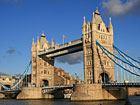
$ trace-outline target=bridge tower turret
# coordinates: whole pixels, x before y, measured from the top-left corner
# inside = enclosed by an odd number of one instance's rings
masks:
[[[31,84],[35,86],[36,87],[50,86],[54,86],[54,58],[49,58],[45,56],[40,56],[42,57],[38,56],[38,53],[41,51],[43,51],[48,49],[52,46],[50,45],[49,45],[48,41],[47,41],[44,33],[42,33],[40,40],[38,36],[37,43],[33,43],[35,42],[33,40],[31,51],[31,59],[32,65],[31,80]]]
[[[98,47],[96,44],[96,40],[100,43],[111,52],[113,53],[113,27],[110,19],[109,27],[106,27],[105,24],[102,19],[98,10],[98,8],[93,15],[92,21],[90,24],[89,21],[86,25],[85,21],[85,17],[84,19],[83,28],[82,30],[83,34],[83,42],[84,60],[84,72],[85,82],[86,84],[101,83],[105,83],[112,82],[115,80],[114,73],[114,63],[107,58],[108,57],[104,54],[102,52]]]
[[[113,44],[113,28],[111,20],[111,16],[109,19],[109,23],[108,30],[110,32],[112,44]]]

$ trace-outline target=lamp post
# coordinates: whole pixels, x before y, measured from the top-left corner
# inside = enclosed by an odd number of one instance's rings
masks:
[[[129,102],[128,95],[128,85],[129,81],[125,81],[124,84],[125,84],[126,92],[126,100],[124,105],[133,105]]]

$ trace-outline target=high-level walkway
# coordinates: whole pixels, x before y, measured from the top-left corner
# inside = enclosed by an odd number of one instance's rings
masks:
[[[82,38],[77,40],[71,41],[70,42],[60,45],[56,46],[56,47],[44,50],[39,52],[38,55],[39,56],[47,55],[45,56],[49,57],[56,57],[64,55],[71,53],[78,52],[78,51],[82,51],[83,49],[83,42]]]

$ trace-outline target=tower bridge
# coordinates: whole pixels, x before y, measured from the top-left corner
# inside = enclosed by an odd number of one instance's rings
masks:
[[[84,18],[82,29],[82,38],[60,45],[54,43],[54,40],[50,45],[43,32],[39,40],[38,37],[36,44],[33,39],[31,50],[31,87],[27,88],[22,88],[22,92],[18,95],[17,99],[27,99],[50,98],[54,98],[54,94],[48,94],[52,92],[56,92],[56,90],[60,90],[56,96],[60,94],[62,90],[67,89],[73,88],[74,91],[70,99],[74,101],[77,100],[102,100],[106,99],[108,100],[125,99],[127,94],[127,87],[129,87],[128,91],[129,91],[131,95],[134,95],[135,93],[140,91],[140,84],[118,84],[115,83],[115,64],[121,68],[129,73],[138,77],[140,77],[140,62],[132,58],[120,50],[114,45],[113,36],[114,35],[113,30],[113,26],[110,17],[109,20],[109,26],[107,27],[102,19],[98,9],[93,14],[92,21],[86,23],[86,19]],[[72,53],[78,52],[79,51],[83,51],[84,75],[84,84],[74,84],[76,85],[71,84],[68,78],[67,84],[63,85],[58,83],[59,76],[56,72],[54,64],[55,57],[61,56]],[[14,89],[21,83],[28,71],[29,67],[28,66],[18,83],[10,89]],[[120,57],[114,54],[116,50]]]

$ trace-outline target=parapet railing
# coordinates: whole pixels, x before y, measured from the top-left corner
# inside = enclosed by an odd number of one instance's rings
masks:
[[[103,87],[125,87],[127,85],[124,83],[106,83],[108,84],[103,83],[102,86]],[[140,83],[128,83],[127,86],[130,87],[140,87]]]

